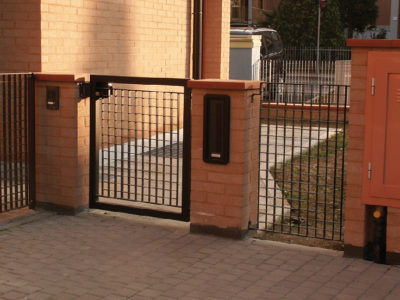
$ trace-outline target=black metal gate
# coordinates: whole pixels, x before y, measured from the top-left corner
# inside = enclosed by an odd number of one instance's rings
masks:
[[[258,229],[268,232],[309,237],[335,241],[343,241],[344,202],[346,196],[345,189],[347,135],[346,129],[349,92],[349,86],[341,85],[318,85],[279,83],[271,83],[266,86],[264,101],[261,106],[260,137],[259,218]]]
[[[90,191],[90,207],[181,220],[189,220],[190,168],[190,128],[191,90],[186,87],[187,79],[169,79],[107,76],[91,76],[90,132],[91,136]]]
[[[33,74],[0,74],[0,113],[1,117],[0,126],[0,213],[26,207],[34,208],[35,203],[35,124],[34,120],[35,116],[34,79]]]

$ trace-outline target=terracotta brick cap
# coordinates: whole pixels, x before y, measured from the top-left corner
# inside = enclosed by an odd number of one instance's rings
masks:
[[[347,46],[352,47],[364,47],[369,48],[367,47],[380,48],[400,48],[400,40],[398,39],[391,39],[393,40],[385,39],[348,39],[347,42]]]
[[[45,81],[62,82],[66,82],[85,81],[85,76],[81,74],[77,75],[67,74],[57,74],[39,73],[35,73],[35,78],[36,80]]]
[[[259,89],[262,82],[261,81],[239,80],[230,80],[210,79],[206,79],[202,80],[191,80],[187,83],[189,88],[202,89],[206,89],[227,90],[246,90]]]

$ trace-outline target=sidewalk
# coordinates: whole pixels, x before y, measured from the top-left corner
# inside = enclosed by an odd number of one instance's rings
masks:
[[[74,217],[44,214],[42,217],[10,226],[3,226],[0,222],[0,299],[180,299],[384,299],[400,299],[400,267],[381,265],[357,259],[342,258],[342,252],[249,239],[244,241],[238,241],[188,233],[190,226],[186,223],[93,210]]]

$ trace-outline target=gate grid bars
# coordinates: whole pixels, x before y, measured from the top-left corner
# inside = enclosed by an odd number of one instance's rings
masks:
[[[191,91],[186,87],[187,79],[173,79],[97,76],[91,76],[91,161],[90,206],[96,208],[189,221],[190,165],[190,121]],[[110,82],[113,87],[107,87]]]
[[[35,136],[34,119],[35,115],[34,82],[33,74],[0,74],[0,115],[1,115],[0,128],[0,213],[6,212],[25,207],[33,208],[35,204],[35,181],[35,153],[34,149],[35,145]]]
[[[321,85],[316,88],[318,92],[310,90],[310,85],[302,84],[271,83],[266,86],[264,101],[261,106],[260,133],[259,214],[258,229],[269,232],[309,237],[337,241],[343,241],[343,232],[345,189],[347,134],[346,132],[349,86],[339,85]],[[295,91],[295,95],[290,94]]]

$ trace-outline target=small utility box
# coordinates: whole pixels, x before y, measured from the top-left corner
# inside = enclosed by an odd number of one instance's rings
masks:
[[[367,89],[365,120],[365,150],[363,166],[363,200],[364,204],[394,207],[400,208],[400,52],[391,52],[389,56],[387,52],[370,52],[368,58],[368,66]]]

